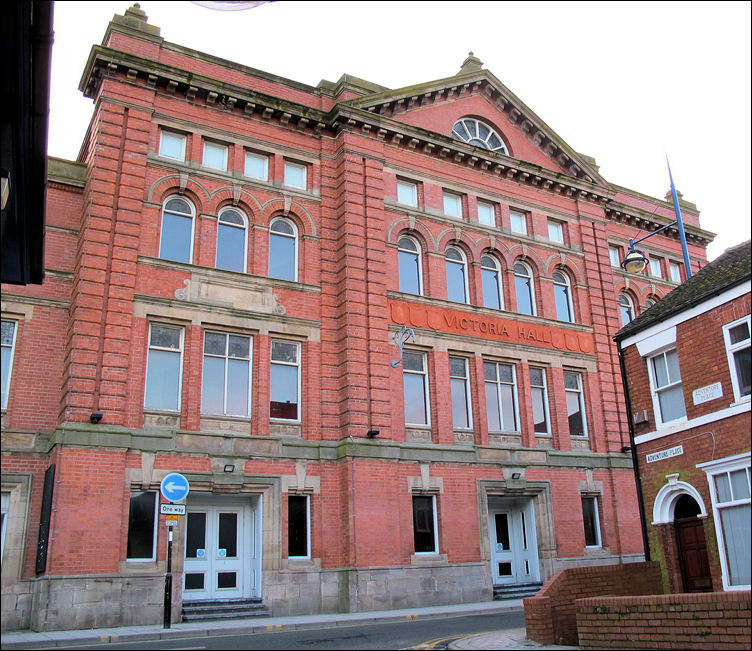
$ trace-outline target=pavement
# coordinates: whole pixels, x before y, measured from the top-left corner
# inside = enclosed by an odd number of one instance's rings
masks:
[[[522,609],[522,599],[511,599],[490,602],[351,613],[325,614],[278,617],[255,617],[204,622],[187,622],[173,623],[168,630],[160,624],[92,629],[43,632],[23,631],[3,632],[0,649],[45,649],[65,646],[80,647],[93,644],[110,643],[123,643],[152,640],[167,640],[171,638],[204,637],[219,634],[250,634],[322,627],[341,627],[374,622],[397,622],[406,620],[439,618],[453,615],[486,614]],[[442,648],[462,650],[491,649],[578,649],[572,646],[545,646],[526,639],[524,627],[453,638],[445,646],[434,640],[419,648]]]

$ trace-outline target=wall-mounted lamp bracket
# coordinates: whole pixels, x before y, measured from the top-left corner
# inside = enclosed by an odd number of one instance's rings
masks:
[[[403,325],[400,331],[396,332],[393,337],[395,346],[399,351],[401,359],[391,362],[391,366],[395,368],[402,362],[404,349],[404,345],[411,337],[414,343],[415,341],[415,334],[414,330]]]

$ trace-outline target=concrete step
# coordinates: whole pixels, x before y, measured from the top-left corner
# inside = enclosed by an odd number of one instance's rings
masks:
[[[541,582],[536,583],[509,585],[494,585],[493,591],[494,595],[494,600],[515,599],[521,599],[527,597],[533,596],[543,587]]]
[[[201,621],[221,619],[240,618],[262,616],[268,616],[268,611],[260,599],[241,599],[237,600],[209,601],[200,601],[184,602],[182,609],[182,621]]]

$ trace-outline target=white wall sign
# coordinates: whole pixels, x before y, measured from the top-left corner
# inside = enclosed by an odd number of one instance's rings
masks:
[[[723,396],[721,382],[716,383],[700,388],[693,391],[693,401],[696,406],[697,405]]]
[[[683,446],[679,445],[672,448],[653,453],[647,454],[646,459],[647,463],[650,463],[665,459],[676,456],[683,455]]]

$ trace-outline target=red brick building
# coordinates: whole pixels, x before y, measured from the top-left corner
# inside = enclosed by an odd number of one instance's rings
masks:
[[[623,358],[639,473],[652,558],[661,562],[664,581],[670,592],[750,590],[750,280],[751,272],[750,241],[730,249],[621,330],[616,337]]]
[[[45,283],[38,287],[2,287],[3,626],[38,630],[161,621],[167,530],[158,508],[160,481],[177,471],[191,482],[186,511],[176,527],[173,560],[175,617],[197,603],[256,601],[272,614],[345,611],[486,600],[502,590],[533,590],[560,568],[643,559],[637,503],[617,355],[612,342],[625,314],[633,315],[669,292],[683,277],[681,246],[670,229],[651,240],[652,275],[627,274],[618,265],[630,236],[673,222],[673,205],[606,182],[592,158],[574,151],[471,54],[455,76],[393,90],[350,76],[313,87],[170,44],[136,7],[115,18],[88,60],[79,88],[95,102],[93,118],[78,161],[49,161]],[[703,267],[711,234],[701,229],[696,207],[681,201],[693,266]]]

